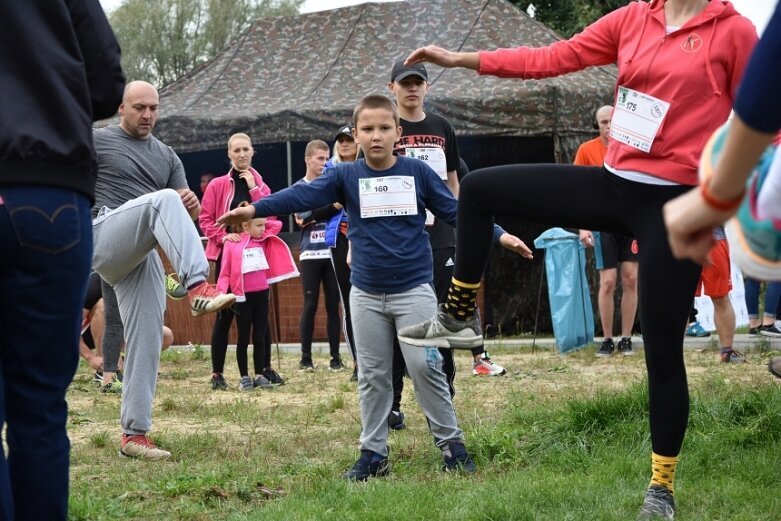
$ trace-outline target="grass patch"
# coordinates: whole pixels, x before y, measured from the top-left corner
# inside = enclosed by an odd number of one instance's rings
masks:
[[[313,373],[297,373],[297,356],[283,354],[281,372],[288,383],[275,389],[240,392],[236,368],[228,367],[229,391],[216,392],[209,389],[209,361],[192,352],[164,356],[155,404],[153,440],[174,454],[168,462],[154,463],[118,459],[119,396],[100,395],[88,381],[89,371],[82,366],[68,395],[71,410],[68,426],[73,443],[70,519],[309,520],[618,520],[634,519],[650,475],[650,444],[647,422],[647,394],[642,356],[596,359],[588,348],[565,358],[549,351],[495,349],[491,356],[509,371],[504,378],[471,377],[471,356],[457,352],[456,410],[480,472],[470,477],[441,473],[441,458],[417,406],[410,380],[405,380],[404,408],[408,429],[390,434],[392,474],[365,484],[346,483],[340,476],[357,458],[360,423],[356,383],[349,383],[349,374],[328,372],[326,358],[315,361],[319,368]],[[717,352],[686,352],[692,398],[690,424],[679,468],[676,490],[677,520],[776,520],[781,509],[781,385],[766,370],[761,348],[746,353],[752,364],[729,366],[719,363]]]

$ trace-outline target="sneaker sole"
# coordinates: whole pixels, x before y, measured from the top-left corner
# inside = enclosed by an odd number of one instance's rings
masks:
[[[161,457],[153,458],[145,456],[135,456],[124,453],[122,449],[118,449],[118,454],[121,458],[126,459],[130,459],[148,461],[164,461],[170,458],[170,453],[167,455]]]
[[[219,311],[226,308],[231,306],[235,303],[236,299],[235,295],[224,295],[220,298],[212,301],[211,305],[201,310],[196,310],[191,307],[191,312],[193,316],[199,316]]]
[[[777,333],[765,331],[760,331],[758,334],[761,336],[776,338],[781,338],[781,333]]]
[[[482,346],[484,342],[483,337],[478,335],[469,337],[443,337],[424,339],[416,339],[402,336],[398,336],[399,341],[415,347],[430,347],[460,349],[470,349]]]
[[[596,353],[595,356],[599,358],[607,358],[612,356],[612,353],[608,354],[602,353]]]

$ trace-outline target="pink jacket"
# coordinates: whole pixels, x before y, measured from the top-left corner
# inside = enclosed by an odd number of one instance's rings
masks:
[[[540,48],[521,47],[479,53],[479,73],[503,77],[515,77],[527,79],[552,77],[590,67],[615,63],[618,67],[617,87],[622,86],[646,93],[669,103],[670,107],[648,154],[612,139],[604,162],[617,169],[643,172],[686,185],[696,185],[699,157],[708,138],[728,118],[738,86],[752,50],[758,39],[755,29],[749,20],[740,15],[728,1],[710,0],[704,11],[670,34],[666,34],[663,0],[647,2],[633,2],[606,15],[570,39]]]
[[[201,212],[199,218],[199,225],[208,240],[205,251],[208,260],[215,261],[219,256],[223,246],[223,238],[229,233],[224,229],[216,224],[217,218],[230,210],[230,204],[234,196],[234,182],[229,172],[214,179],[208,184],[201,203]],[[270,188],[266,185],[258,172],[254,169],[250,168],[257,186],[249,191],[251,203],[271,194]],[[266,222],[266,230],[273,235],[277,235],[282,227],[282,223],[271,215]]]
[[[224,246],[221,271],[218,279],[217,286],[223,293],[227,293],[229,289],[237,298],[238,303],[246,300],[242,270],[243,253],[245,248],[251,243],[251,238],[246,232],[242,232],[240,242],[227,241]],[[269,267],[266,271],[266,278],[268,285],[300,275],[289,248],[283,240],[271,234],[267,230],[261,238],[261,244]],[[253,248],[256,243],[252,241]]]

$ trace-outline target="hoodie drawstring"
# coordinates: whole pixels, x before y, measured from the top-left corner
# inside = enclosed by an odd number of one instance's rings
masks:
[[[706,62],[706,68],[709,79],[715,95],[719,98],[722,94],[722,92],[719,88],[712,70],[710,55],[711,57],[711,45],[715,37],[716,26],[718,18],[714,16],[712,25],[713,25],[710,37],[708,41],[705,58]]]

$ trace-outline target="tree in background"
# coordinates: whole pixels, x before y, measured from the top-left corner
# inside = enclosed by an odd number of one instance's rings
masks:
[[[262,17],[297,14],[303,0],[124,0],[121,5],[110,13],[109,18],[122,49],[122,66],[129,80],[141,79],[162,87],[172,82],[197,66],[212,58],[256,19]]]
[[[563,37],[568,38],[581,30],[602,16],[618,8],[628,4],[631,0],[538,0],[534,1],[524,0],[513,0],[513,3],[525,12],[529,4],[533,3],[535,7],[535,19],[541,22],[555,31]]]

